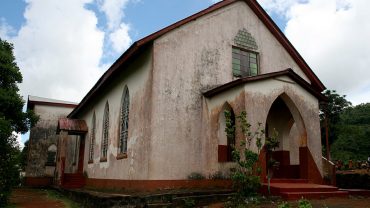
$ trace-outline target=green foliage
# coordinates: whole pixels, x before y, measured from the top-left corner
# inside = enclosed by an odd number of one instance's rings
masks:
[[[235,137],[235,128],[236,128],[235,126],[234,119],[232,119],[232,115],[233,116],[231,111],[225,110],[224,112],[225,118],[225,122],[226,126],[225,129],[226,135],[228,139],[232,139],[232,141]],[[234,141],[231,142],[234,143]]]
[[[184,201],[184,207],[187,208],[191,208],[195,207],[196,204],[194,199],[188,198],[186,198],[182,201]]]
[[[340,120],[340,115],[344,110],[352,106],[351,102],[347,101],[345,97],[347,97],[344,95],[342,96],[338,94],[335,90],[324,90],[323,95],[328,99],[328,103],[320,105],[320,110],[321,130],[322,144],[326,146],[325,123],[325,116],[324,112],[326,112],[328,122],[329,136],[328,135],[329,140],[329,144],[331,144],[335,141],[337,140],[338,136],[336,129],[335,131],[336,126]]]
[[[209,179],[218,180],[226,179],[230,179],[230,176],[224,174],[220,171],[216,171],[215,173],[209,175]]]
[[[312,208],[312,206],[308,200],[303,198],[299,200],[298,203],[298,208]]]
[[[12,133],[25,133],[36,123],[38,119],[33,112],[22,112],[24,102],[22,98],[18,93],[19,90],[17,85],[22,82],[22,76],[18,67],[15,61],[15,58],[13,54],[13,45],[0,39],[0,206],[7,204],[12,187],[19,184],[19,171],[21,167],[19,163],[19,149],[16,140],[16,136]]]
[[[189,176],[188,174],[188,179],[191,180],[198,180],[205,179],[205,176],[203,174],[196,172],[192,172]]]
[[[290,204],[288,202],[284,201],[278,204],[278,208],[290,208]]]
[[[232,153],[233,159],[237,164],[237,168],[232,172],[231,177],[233,183],[233,187],[237,192],[237,198],[241,199],[255,195],[259,189],[261,185],[259,176],[260,168],[258,164],[258,154],[254,152],[249,149],[252,141],[256,138],[257,143],[258,151],[259,152],[261,148],[261,139],[264,134],[264,132],[261,127],[261,124],[258,124],[258,128],[255,132],[251,132],[251,126],[247,120],[247,114],[244,110],[240,115],[236,116],[241,130],[246,141],[240,141],[240,147],[239,149],[243,151],[241,153],[238,148],[232,147],[233,149]],[[227,133],[233,131],[235,136],[235,132],[236,126],[231,126],[226,125],[225,132]],[[232,114],[225,110],[225,115],[226,121],[232,120],[230,115]]]
[[[269,194],[271,193],[270,190],[270,180],[272,176],[273,172],[273,167],[277,165],[278,164],[276,160],[273,159],[272,154],[273,150],[278,147],[279,147],[278,134],[279,133],[275,130],[277,129],[273,129],[273,132],[271,136],[267,137],[266,136],[265,143],[266,151],[268,158],[269,156],[267,163],[267,168],[268,186],[268,190]]]
[[[333,144],[331,148],[332,155],[332,159],[345,161],[352,160],[366,160],[370,153],[369,151],[370,147],[370,103],[366,104],[361,104],[354,107],[350,107],[344,110],[340,115],[340,119],[335,129],[338,138]]]

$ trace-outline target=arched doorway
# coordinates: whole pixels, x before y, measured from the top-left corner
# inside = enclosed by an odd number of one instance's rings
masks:
[[[302,146],[306,146],[307,142],[307,135],[303,120],[297,108],[292,100],[284,93],[275,99],[270,108],[266,121],[266,137],[271,136],[273,131],[276,130],[278,134],[278,139],[280,143],[279,147],[274,150],[272,154],[273,159],[279,162],[279,167],[274,171],[273,178],[301,178],[300,167],[299,148]]]

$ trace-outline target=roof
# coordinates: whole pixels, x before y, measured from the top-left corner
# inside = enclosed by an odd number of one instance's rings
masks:
[[[82,100],[78,106],[67,116],[73,118],[108,82],[118,73],[122,66],[127,64],[146,47],[152,44],[154,40],[171,31],[214,11],[232,4],[239,1],[244,1],[252,10],[261,21],[265,24],[268,29],[283,46],[310,80],[314,89],[320,92],[326,89],[322,82],[318,78],[301,56],[270,17],[263,9],[256,0],[223,0],[213,5],[206,9],[201,11],[175,23],[156,32],[133,43],[116,61],[102,76]]]
[[[257,81],[259,81],[282,76],[287,76],[297,83],[321,101],[327,101],[326,97],[316,90],[307,82],[297,74],[291,69],[290,68],[285,70],[281,71],[264,74],[259,75],[255,76],[241,78],[227,83],[223,85],[214,88],[203,93],[204,96],[209,98],[235,87],[240,85]]]
[[[85,121],[83,120],[77,119],[61,118],[58,120],[57,133],[58,135],[60,132],[61,131],[67,131],[69,135],[70,134],[82,134],[87,132],[88,130],[88,128]]]
[[[78,103],[67,101],[60,100],[47,98],[40,97],[34,96],[29,95],[28,98],[27,105],[27,109],[33,109],[35,105],[40,105],[57,106],[71,108],[75,108],[78,104]]]

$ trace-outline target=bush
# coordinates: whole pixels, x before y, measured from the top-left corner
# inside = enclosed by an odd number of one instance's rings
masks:
[[[209,179],[217,180],[230,179],[230,176],[227,175],[222,173],[221,171],[218,171],[214,173],[209,175]]]
[[[196,172],[192,172],[188,177],[188,179],[193,180],[199,180],[207,178],[202,174],[197,172]]]
[[[312,206],[309,201],[303,198],[299,200],[298,203],[298,208],[312,208]]]
[[[370,189],[370,175],[366,174],[336,174],[336,178],[337,186],[341,188],[345,188],[349,189],[353,188],[358,189]]]

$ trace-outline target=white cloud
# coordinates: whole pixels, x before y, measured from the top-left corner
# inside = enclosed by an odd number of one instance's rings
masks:
[[[348,98],[356,104],[363,102],[370,102],[369,89],[370,91],[370,41],[368,41],[370,34],[370,25],[368,22],[370,15],[368,8],[370,8],[370,1],[366,0],[311,0],[307,2],[299,4],[293,4],[286,12],[288,20],[285,33],[289,39],[305,59],[318,76],[329,89],[335,89],[341,94],[346,94]]]
[[[127,24],[122,23],[119,28],[110,34],[109,37],[112,44],[112,48],[117,52],[122,52],[127,49],[130,45],[132,41],[128,33],[130,28],[129,27]]]
[[[27,96],[29,94],[73,101],[80,101],[97,80],[102,73],[99,64],[103,52],[104,32],[97,29],[97,19],[94,13],[86,9],[84,6],[92,0],[63,0],[65,1],[53,0],[42,1],[36,0],[26,0],[27,6],[24,16],[26,21],[16,36],[11,39],[15,46],[15,55],[24,79],[20,87],[23,96]]]
[[[9,40],[12,33],[13,34],[15,32],[14,28],[6,22],[5,18],[0,18],[0,38],[7,40]]]
[[[105,14],[107,21],[107,28],[110,44],[116,53],[120,54],[126,50],[130,45],[132,41],[129,35],[130,28],[128,24],[123,21],[124,15],[124,10],[126,6],[131,0],[99,0],[98,3],[100,5],[99,9]]]
[[[276,14],[285,16],[286,15],[288,10],[293,6],[297,4],[304,3],[308,1],[309,0],[258,0],[258,1],[265,10],[269,13],[274,13]]]

